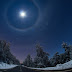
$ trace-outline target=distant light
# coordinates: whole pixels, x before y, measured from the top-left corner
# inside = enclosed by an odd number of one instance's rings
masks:
[[[22,11],[20,13],[20,17],[24,18],[25,16],[26,18],[26,12]]]

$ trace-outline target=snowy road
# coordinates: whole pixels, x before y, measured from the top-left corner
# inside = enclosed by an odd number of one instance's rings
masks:
[[[33,70],[25,67],[19,66],[16,67],[11,69],[4,70],[0,70],[0,72],[72,72],[72,69],[60,70],[50,70],[42,71],[44,70],[40,71],[42,70],[39,71]]]
[[[37,72],[39,71],[35,71],[27,68],[20,66],[18,66],[12,69],[4,70],[0,70],[0,72]]]

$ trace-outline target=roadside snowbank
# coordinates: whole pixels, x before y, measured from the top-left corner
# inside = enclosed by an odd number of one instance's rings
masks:
[[[60,70],[72,68],[72,60],[68,62],[63,64],[59,64],[54,67],[50,67],[42,68],[35,68],[27,67],[27,68],[39,70]]]
[[[1,62],[0,65],[0,69],[10,69],[16,67],[18,65],[9,64],[11,65]]]

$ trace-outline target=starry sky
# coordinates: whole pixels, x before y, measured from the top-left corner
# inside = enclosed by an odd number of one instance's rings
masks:
[[[12,53],[17,57],[20,61],[21,62],[25,59],[28,54],[31,54],[32,58],[34,58],[36,54],[36,49],[35,47],[36,43],[40,43],[43,47],[43,50],[49,53],[51,58],[55,52],[63,53],[64,51],[64,50],[61,45],[63,41],[67,42],[68,44],[72,44],[72,0],[0,0],[0,39],[2,40],[6,40],[6,41],[11,43],[11,47],[10,48]],[[27,16],[25,18],[21,18],[19,15],[19,13],[22,9],[23,10],[25,11]]]

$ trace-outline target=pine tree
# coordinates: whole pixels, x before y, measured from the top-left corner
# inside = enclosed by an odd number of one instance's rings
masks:
[[[37,44],[36,47],[36,52],[37,54],[34,60],[34,63],[35,67],[46,67],[50,65],[49,60],[48,58],[49,54],[43,51],[42,46],[39,45],[41,44]]]
[[[66,45],[68,44],[63,42],[62,46],[65,50],[65,54],[64,52],[65,56],[64,54],[65,58],[65,62],[71,61],[70,60],[70,46]]]
[[[55,65],[59,64],[59,54],[60,53],[56,52],[53,57],[53,58],[50,59],[50,62],[51,66],[57,66]]]
[[[27,57],[23,63],[24,65],[28,67],[32,67],[33,66],[33,62],[31,56],[29,55],[31,54],[27,55]]]
[[[1,40],[0,41],[0,62],[4,62],[9,64],[13,63],[11,64],[20,64],[18,60],[14,57],[15,56],[11,54],[10,49],[10,43],[5,42],[7,41]]]

